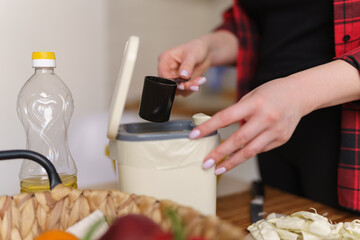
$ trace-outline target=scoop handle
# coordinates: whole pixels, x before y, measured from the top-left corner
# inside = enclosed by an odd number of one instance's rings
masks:
[[[0,160],[18,159],[23,158],[31,160],[36,162],[42,166],[46,171],[48,175],[50,185],[50,189],[53,189],[57,185],[62,183],[60,178],[53,164],[44,156],[36,152],[29,150],[24,150],[20,149],[22,150],[12,150],[0,151]]]

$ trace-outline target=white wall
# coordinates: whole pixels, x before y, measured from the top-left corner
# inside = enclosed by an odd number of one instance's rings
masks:
[[[221,11],[231,5],[232,0],[131,0],[122,0],[120,1],[109,1],[108,10],[108,14],[110,43],[108,48],[111,61],[111,79],[115,80],[118,69],[121,59],[119,55],[121,54],[125,43],[129,35],[136,35],[140,37],[140,47],[130,92],[128,101],[136,100],[141,92],[142,88],[143,79],[145,75],[155,75],[157,72],[157,58],[161,52],[177,45],[185,42],[209,32],[221,22]]]
[[[66,83],[72,91],[75,102],[75,111],[72,120],[72,124],[87,115],[103,110],[107,105],[106,81],[109,77],[107,69],[109,59],[106,50],[107,43],[106,12],[106,2],[91,0],[62,0],[57,1],[35,0],[28,1],[24,0],[1,0],[0,5],[0,32],[1,36],[0,43],[0,107],[1,111],[0,120],[0,150],[10,149],[25,148],[25,134],[16,112],[17,95],[21,87],[34,71],[31,67],[31,52],[36,51],[54,51],[57,58],[57,67],[56,72]],[[12,194],[19,191],[18,174],[21,161],[0,162],[0,194]],[[88,160],[75,153],[80,143],[69,145],[74,152],[74,157],[80,167]],[[79,173],[85,170],[79,167]]]
[[[31,66],[31,52],[36,51],[54,51],[57,58],[56,72],[66,83],[72,91],[75,102],[75,109],[69,132],[69,145],[78,168],[78,179],[79,187],[106,185],[116,179],[111,164],[104,153],[107,142],[106,135],[107,109],[118,72],[125,43],[130,35],[140,36],[140,49],[130,90],[128,101],[138,100],[144,76],[156,74],[157,58],[161,51],[196,37],[209,31],[220,22],[221,11],[231,4],[231,0],[103,0],[30,0],[0,0],[0,111],[0,150],[25,148],[25,134],[16,112],[17,95],[21,87],[33,73]],[[22,161],[5,161],[0,163],[0,195],[18,193],[18,173],[21,162]],[[137,121],[136,114],[130,114],[123,121]]]

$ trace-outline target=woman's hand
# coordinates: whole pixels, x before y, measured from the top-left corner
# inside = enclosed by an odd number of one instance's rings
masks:
[[[187,80],[191,78],[189,81],[182,83],[178,85],[178,90],[184,90],[179,93],[182,95],[187,95],[193,92],[199,91],[199,86],[206,82],[206,78],[202,76],[206,70],[210,67],[209,48],[206,42],[201,39],[196,39],[184,44],[176,47],[162,53],[159,58],[158,71],[158,75],[161,77],[176,79],[181,78]]]
[[[185,95],[185,96],[191,94],[189,93],[199,91],[199,86],[205,83],[206,79],[203,75],[210,66],[233,63],[236,58],[237,39],[232,33],[225,31],[217,31],[166,51],[161,54],[158,61],[158,75],[161,77],[175,79],[181,78],[187,81],[178,85],[178,89],[182,91],[178,94]]]
[[[217,129],[225,127],[235,122],[243,122],[239,129],[235,132],[225,141],[211,152],[206,158],[203,167],[206,169],[211,167],[225,157],[229,155],[230,157],[218,165],[215,174],[221,174],[233,168],[248,159],[261,152],[267,151],[283,144],[289,139],[302,116],[300,109],[299,103],[291,90],[283,85],[291,85],[286,83],[285,79],[279,79],[267,83],[254,90],[245,96],[237,103],[215,114],[211,119],[199,126],[191,132],[190,138],[196,138],[208,135]]]
[[[314,110],[360,99],[360,75],[356,68],[342,60],[338,60],[294,74],[284,78],[273,80],[264,84],[247,94],[237,103],[217,113],[209,120],[195,128],[188,136],[193,139],[199,138],[207,135],[216,130],[237,122],[244,123],[230,137],[211,152],[205,159],[203,164],[205,170],[220,162],[224,157],[229,156],[225,161],[221,163],[216,167],[215,174],[221,174],[233,168],[248,159],[259,153],[267,151],[279,146],[287,142],[293,133],[297,125],[302,117]]]

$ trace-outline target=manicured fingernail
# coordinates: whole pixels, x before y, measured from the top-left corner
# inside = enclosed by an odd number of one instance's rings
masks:
[[[203,77],[197,82],[198,84],[199,85],[205,84],[204,83],[208,80],[204,77]]]
[[[178,84],[177,89],[184,90],[185,89],[184,85],[179,85]]]
[[[191,131],[189,135],[189,137],[190,139],[194,139],[198,137],[200,135],[200,131],[196,129],[192,131]]]
[[[207,160],[203,163],[203,167],[204,169],[208,169],[212,167],[213,165],[214,167],[215,161],[213,159],[209,159]]]
[[[197,86],[190,86],[189,88],[190,90],[195,92],[199,91],[199,87]]]
[[[188,77],[189,76],[189,72],[186,70],[182,70],[180,73],[181,76]]]
[[[215,170],[215,175],[219,175],[224,173],[225,171],[226,173],[226,168],[225,167],[221,167]]]

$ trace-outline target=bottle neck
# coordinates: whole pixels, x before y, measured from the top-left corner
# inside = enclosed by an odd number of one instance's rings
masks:
[[[54,68],[52,67],[36,67],[35,69],[35,73],[52,73],[50,74],[54,73]]]

